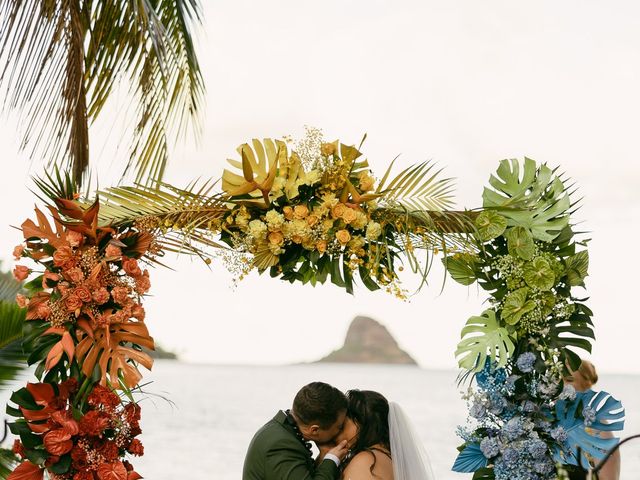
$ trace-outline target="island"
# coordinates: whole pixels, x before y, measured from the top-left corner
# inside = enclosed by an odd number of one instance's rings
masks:
[[[385,327],[372,318],[364,316],[357,316],[352,321],[347,332],[344,344],[341,348],[332,352],[328,355],[313,363],[368,363],[391,364],[418,365],[416,361],[406,352],[399,347],[396,341]]]

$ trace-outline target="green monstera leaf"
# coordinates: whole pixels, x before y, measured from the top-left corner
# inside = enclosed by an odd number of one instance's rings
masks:
[[[533,310],[537,304],[532,300],[527,300],[529,289],[525,287],[523,287],[507,295],[503,306],[502,315],[504,321],[510,325],[514,325],[518,323],[523,315]]]
[[[507,221],[505,217],[491,210],[486,210],[479,214],[475,221],[479,236],[482,241],[486,241],[494,239],[503,234],[507,227]]]
[[[447,256],[442,259],[443,264],[448,272],[455,281],[466,286],[473,284],[477,279],[476,269],[479,262],[478,256],[467,253],[459,253],[452,256]]]
[[[526,283],[530,287],[545,291],[549,290],[555,285],[555,274],[549,262],[543,258],[537,258],[523,266],[523,275]]]
[[[535,250],[533,239],[531,235],[527,229],[523,227],[513,227],[506,231],[505,237],[507,238],[508,251],[512,255],[516,255],[525,260],[532,260]]]
[[[480,371],[484,368],[487,357],[489,357],[500,366],[504,366],[515,350],[514,344],[506,328],[499,326],[495,311],[488,309],[483,312],[481,316],[470,317],[461,333],[461,340],[458,345],[455,353],[459,366],[467,370]]]
[[[584,278],[588,275],[589,257],[588,251],[584,250],[579,252],[572,256],[566,259],[565,264],[566,262],[567,281],[570,286],[584,286]]]
[[[553,177],[554,171],[545,165],[537,166],[536,162],[529,158],[525,158],[521,176],[521,164],[517,159],[505,160],[501,161],[495,176],[491,176],[489,182],[492,188],[485,188],[483,194],[483,207],[488,208],[501,208],[501,214],[506,217],[508,226],[521,226],[529,230],[532,234],[533,238],[548,242],[553,241],[568,224],[569,220],[568,211],[571,205],[565,186],[561,180]]]

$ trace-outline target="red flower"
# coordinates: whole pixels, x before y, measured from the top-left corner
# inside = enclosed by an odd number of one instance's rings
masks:
[[[64,431],[73,436],[79,434],[79,427],[78,423],[74,420],[70,411],[57,411],[52,414],[51,418],[60,425]]]
[[[68,432],[61,428],[59,429],[52,430],[45,434],[43,441],[46,450],[53,455],[61,456],[70,451],[73,447],[73,441],[71,440],[71,436]]]
[[[128,403],[124,408],[125,417],[128,423],[132,424],[132,425],[136,424],[140,421],[141,415],[141,408],[138,404],[134,403]]]
[[[109,463],[118,460],[119,456],[119,449],[117,445],[112,441],[107,441],[97,450],[105,459],[105,461]]]
[[[131,316],[135,318],[139,321],[144,321],[146,314],[143,306],[139,304],[134,304],[132,311]]]
[[[117,406],[121,403],[119,396],[107,388],[101,385],[96,385],[91,393],[88,398],[88,403],[95,407],[104,406],[107,411],[113,412]]]
[[[82,301],[78,296],[74,294],[70,294],[64,299],[64,303],[66,308],[69,313],[74,312],[81,308],[82,306]]]
[[[22,256],[24,250],[24,246],[22,245],[18,245],[14,248],[13,253],[13,255],[15,260],[19,260]]]
[[[88,471],[79,471],[73,476],[73,480],[94,480],[95,476],[94,478],[94,474]]]
[[[71,451],[71,455],[73,467],[77,470],[82,470],[88,466],[87,453],[85,450],[78,445],[75,445]]]
[[[139,439],[133,439],[128,448],[127,449],[128,452],[132,454],[137,456],[141,456],[144,455],[144,449],[143,445],[140,441]]]
[[[137,277],[143,274],[140,268],[136,259],[128,258],[122,261],[122,266],[125,272],[129,275],[133,277]]]
[[[97,475],[99,480],[127,480],[127,471],[124,465],[119,461],[107,464],[102,464],[98,467],[97,471]]]
[[[76,392],[78,388],[78,383],[76,379],[72,377],[63,382],[59,384],[58,388],[59,392],[59,397],[65,401],[70,397],[70,395]]]
[[[111,295],[116,303],[121,304],[119,305],[124,305],[130,301],[128,288],[119,286],[111,289]]]
[[[139,276],[136,280],[136,290],[140,295],[144,294],[148,292],[151,286],[149,278],[149,271],[145,270],[143,275]]]
[[[13,273],[13,275],[16,280],[21,282],[27,278],[30,272],[30,270],[27,266],[18,265],[14,268]]]
[[[84,279],[84,274],[82,270],[80,268],[76,267],[77,268],[72,268],[64,272],[64,274],[65,278],[72,282],[77,284],[83,281]]]
[[[76,231],[72,230],[68,230],[66,234],[66,238],[72,247],[78,247],[82,242],[84,238],[84,236],[80,233]]]
[[[93,410],[86,413],[80,421],[80,429],[83,434],[91,436],[101,436],[105,429],[109,427],[109,418],[104,413]]]

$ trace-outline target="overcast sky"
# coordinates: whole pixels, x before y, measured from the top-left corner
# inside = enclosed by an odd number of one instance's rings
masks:
[[[400,153],[399,166],[431,158],[446,169],[446,175],[457,177],[459,207],[480,207],[482,188],[500,159],[527,156],[560,168],[575,181],[584,200],[576,216],[590,235],[590,273],[584,293],[595,314],[597,338],[593,358],[600,370],[640,373],[636,352],[640,329],[637,315],[640,220],[638,144],[640,125],[640,5],[633,1],[514,1],[350,0],[300,1],[205,0],[205,24],[200,34],[199,53],[208,92],[202,143],[176,149],[166,179],[180,186],[197,176],[218,177],[237,145],[255,137],[301,136],[305,124],[322,128],[327,139],[356,144],[368,132],[364,150],[379,177],[390,160]],[[210,270],[195,260],[170,258],[174,271],[155,269],[152,273],[152,295],[146,301],[148,327],[158,342],[194,362],[272,364],[314,360],[340,346],[353,315],[366,314],[382,322],[423,367],[455,368],[453,352],[466,319],[483,311],[484,292],[448,281],[441,295],[442,273],[435,270],[430,285],[406,303],[359,287],[352,297],[332,285],[298,287],[255,274],[232,289],[232,278],[219,263]],[[3,158],[0,254],[6,269],[11,263],[10,252],[21,236],[8,225],[19,225],[32,211],[35,198],[28,190],[30,176],[43,168],[19,154],[14,122],[3,117],[0,124]],[[91,146],[102,187],[113,181],[114,161],[116,138],[110,135],[114,115],[94,129]]]

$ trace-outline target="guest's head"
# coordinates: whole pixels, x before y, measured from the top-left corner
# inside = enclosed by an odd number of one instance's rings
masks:
[[[342,431],[347,409],[347,400],[344,393],[332,386],[321,382],[313,382],[303,387],[295,396],[292,408],[292,414],[303,436],[308,440],[312,440],[320,444],[330,442]]]
[[[582,360],[580,367],[576,370],[569,369],[570,375],[564,378],[565,383],[572,384],[577,391],[584,391],[588,390],[598,382],[598,376],[595,367],[589,360]]]
[[[371,446],[378,445],[390,451],[388,419],[389,413],[389,405],[387,399],[378,392],[363,390],[349,390],[347,394],[348,403],[347,416],[342,433],[337,437],[337,441],[347,440],[348,446],[354,454],[364,450],[368,450]]]

